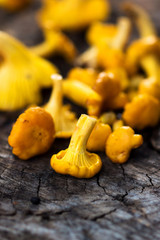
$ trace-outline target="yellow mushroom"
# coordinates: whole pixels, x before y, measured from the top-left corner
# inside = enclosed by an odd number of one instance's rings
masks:
[[[40,91],[41,87],[47,87],[51,86],[52,82],[51,83],[50,75],[58,71],[57,70],[56,67],[47,61],[33,54],[22,44],[17,40],[13,38],[6,33],[0,31],[0,110],[6,111],[10,111],[17,110],[26,106],[30,104],[38,104],[41,98]]]
[[[54,140],[55,136],[55,132],[54,123],[52,118],[50,114],[46,112],[43,108],[37,107],[32,107],[28,109],[25,112],[20,115],[14,125],[8,138],[9,145],[13,148],[12,152],[22,160],[26,160],[36,155],[38,155],[47,152]]]
[[[103,104],[103,110],[112,110],[123,109],[128,102],[129,101],[128,96],[126,93],[122,92],[120,92],[117,96],[109,101],[105,101]]]
[[[1,7],[9,11],[15,11],[19,10],[27,5],[32,1],[30,0],[0,0],[0,7]]]
[[[43,107],[46,111],[50,113],[53,118],[55,124],[56,136],[58,138],[67,138],[71,137],[72,134],[76,125],[77,121],[76,117],[74,113],[70,111],[70,106],[68,105],[63,105],[63,100],[62,79],[61,75],[56,74],[52,75],[53,87],[53,88],[50,99],[49,99],[48,103],[44,106]]]
[[[109,6],[108,1],[104,0],[60,0],[62,1],[56,0],[43,0],[43,4],[41,9],[38,14],[38,20],[40,24],[43,28],[54,29],[71,30],[75,30],[83,28],[89,25],[93,22],[99,20],[104,20],[108,16],[109,10]]]
[[[129,19],[125,17],[122,17],[118,19],[117,29],[117,33],[113,39],[112,39],[111,43],[107,45],[105,42],[98,45],[97,58],[97,62],[99,66],[105,69],[112,68],[119,68],[117,67],[124,68],[125,66],[125,55],[123,51],[124,48],[128,40],[130,34],[131,24]]]
[[[119,79],[116,78],[116,75],[114,75],[114,72],[101,72],[98,77],[93,88],[102,98],[103,102],[102,110],[115,109],[119,109],[123,108],[128,101],[128,98],[126,94],[122,92],[121,91],[121,85]]]
[[[136,41],[132,44],[131,45],[127,51],[127,60],[126,62],[131,73],[133,73],[137,70],[137,66],[138,64],[142,66],[142,67],[146,72],[149,78],[150,77],[155,77],[156,80],[159,81],[159,68],[160,64],[159,60],[160,52],[160,44],[159,40],[157,36],[156,30],[154,26],[148,13],[138,5],[131,3],[127,3],[124,7],[126,11],[132,18],[135,22],[141,37],[141,39]]]
[[[112,24],[105,23],[99,22],[94,22],[90,27],[87,32],[86,38],[88,43],[95,46],[99,45],[99,43],[104,42],[108,44],[112,44],[111,43],[113,39],[116,35],[118,30],[116,25]]]
[[[148,14],[143,8],[136,4],[129,2],[127,2],[123,4],[123,8],[127,14],[129,14],[130,18],[131,16],[132,18],[138,27],[140,32],[140,34],[143,38],[144,37],[151,35],[156,35],[156,30],[151,20],[149,15]]]
[[[102,97],[103,101],[110,101],[114,98],[119,94],[121,90],[121,86],[119,80],[118,81],[113,73],[111,73],[101,72],[98,76],[98,77],[93,87],[94,90]]]
[[[159,81],[158,83],[154,77],[150,77],[152,78],[145,79],[142,81],[141,82],[139,85],[138,92],[140,94],[147,94],[152,96],[158,99],[159,101],[160,99],[160,86]]]
[[[141,37],[141,39],[133,43],[129,48],[127,52],[128,65],[130,65],[130,69],[133,73],[138,69],[138,65],[142,67],[146,73],[148,78],[140,82],[138,89],[138,94],[144,95],[144,103],[139,106],[137,112],[141,109],[143,104],[145,107],[145,112],[141,115],[146,114],[149,119],[144,120],[144,126],[143,121],[140,116],[140,121],[142,125],[140,128],[143,128],[147,126],[154,126],[158,123],[159,117],[159,110],[157,106],[160,98],[160,58],[159,60],[160,54],[160,42],[157,36],[155,28],[151,20],[149,15],[146,11],[136,4],[128,3],[125,7],[126,11],[131,15],[136,24]],[[131,106],[135,106],[136,101],[133,97],[133,102],[130,107],[128,107],[129,110],[126,109],[124,115],[125,119],[133,124],[134,119],[131,121],[129,115],[134,113],[130,109]],[[149,100],[147,100],[146,94],[151,96]],[[136,97],[137,101],[139,102],[141,97]],[[153,104],[153,111],[150,109]],[[155,98],[158,99],[156,104]],[[147,106],[147,101],[150,106]],[[150,112],[151,116],[148,116]],[[157,108],[157,113],[155,112]],[[135,125],[137,126],[137,122]]]
[[[125,55],[121,49],[111,47],[105,43],[102,43],[97,46],[93,46],[80,55],[75,61],[77,65],[85,65],[91,68],[100,68],[104,69],[121,67],[125,67]]]
[[[97,65],[103,69],[114,68],[121,67],[121,68],[125,67],[125,56],[124,52],[120,49],[116,48],[112,48],[106,45],[106,44],[103,44],[99,45],[97,53]]]
[[[86,84],[91,87],[95,84],[98,74],[98,73],[95,69],[91,68],[86,68],[74,67],[76,68],[72,68],[69,72],[67,76],[67,79],[70,80],[70,79],[73,80],[77,80]]]
[[[108,74],[110,74],[114,75],[115,79],[116,79],[120,82],[121,90],[124,91],[128,89],[130,87],[131,81],[128,76],[127,70],[125,68],[119,67],[113,67],[115,68],[110,68],[105,71]]]
[[[51,159],[51,167],[57,172],[63,174],[68,174],[78,178],[90,178],[92,177],[100,171],[102,164],[100,157],[96,154],[87,152],[86,147],[87,141],[96,123],[96,119],[83,114],[79,119],[77,123],[76,127],[71,139],[68,149],[60,151],[58,154],[54,154]]]
[[[144,75],[140,74],[137,74],[130,77],[130,83],[127,89],[126,90],[127,96],[129,101],[133,101],[132,100],[137,94],[139,94],[139,90],[138,92],[141,83],[142,83],[144,79]]]
[[[117,163],[123,164],[124,163],[128,160],[130,153],[133,148],[138,148],[143,143],[143,139],[142,136],[134,133],[133,129],[127,126],[117,128],[113,133],[110,134],[106,143],[106,154],[112,162]]]
[[[76,62],[78,65],[82,65],[86,64],[87,66],[95,68],[96,67],[100,67],[103,69],[111,68],[116,67],[124,67],[125,65],[125,54],[123,53],[123,49],[128,39],[131,25],[129,20],[130,19],[122,17],[124,18],[119,18],[117,26],[117,32],[115,36],[109,41],[108,36],[108,32],[106,32],[106,37],[108,41],[103,41],[104,37],[104,35],[103,34],[99,36],[94,36],[100,39],[96,41],[95,40],[95,45],[93,44],[88,50],[83,53],[77,58]],[[95,33],[96,35],[96,30]],[[102,36],[102,41],[101,39]]]
[[[125,123],[131,127],[140,130],[145,128],[146,127],[152,127],[158,124],[158,123],[160,116],[160,111],[159,109],[160,105],[159,100],[154,97],[150,95],[144,94],[139,95],[135,96],[131,102],[126,104],[125,107],[122,117]]]
[[[107,124],[102,123],[100,120],[98,120],[91,133],[88,140],[87,145],[87,149],[90,151],[103,151],[101,152],[105,151],[105,145],[108,138],[112,131],[111,132],[111,127]]]
[[[158,65],[157,64],[158,60],[156,56],[159,55],[160,55],[160,46],[158,38],[155,36],[152,35],[133,41],[129,47],[128,48],[126,54],[126,66],[129,73],[133,75],[134,74],[138,71],[138,68],[141,64],[143,68],[147,63],[143,64],[144,59],[149,56],[152,55],[152,56],[155,55],[155,60],[152,59],[152,64],[151,61],[151,60],[149,60],[151,64],[148,64],[150,66],[149,70],[151,71],[147,70],[148,73],[153,75],[157,76],[157,72],[154,71],[154,75],[153,72],[154,69],[155,71],[155,67],[152,66]],[[153,63],[154,60],[154,64]],[[152,69],[152,73],[151,72]]]
[[[67,80],[63,81],[63,89],[64,95],[70,99],[77,104],[87,109],[88,114],[91,116],[99,116],[100,112],[101,112],[102,102],[102,97],[89,86],[85,84],[82,82],[74,80]]]
[[[43,31],[44,33],[44,38],[45,38],[43,42],[35,46],[30,47],[30,50],[37,55],[43,57],[47,57],[51,56],[56,53],[62,54],[68,61],[72,62],[76,55],[76,49],[74,45],[70,39],[64,34],[61,31],[44,29]]]

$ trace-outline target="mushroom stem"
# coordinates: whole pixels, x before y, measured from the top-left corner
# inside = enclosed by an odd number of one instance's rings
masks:
[[[84,114],[83,113],[77,123],[76,127],[73,134],[71,138],[70,144],[68,148],[59,152],[58,154],[54,154],[51,159],[51,165],[54,170],[59,173],[63,174],[67,174],[80,178],[88,178],[92,177],[100,171],[102,164],[102,162],[100,158],[97,154],[87,152],[86,150],[86,146],[88,138],[89,138],[90,134],[96,123],[96,119],[88,116]]]
[[[119,49],[123,49],[125,46],[128,40],[130,34],[131,28],[131,24],[130,20],[126,17],[122,17],[118,19],[118,23],[117,26],[118,30],[116,35],[113,40],[111,45],[112,45],[113,48]]]
[[[51,114],[54,120],[55,124],[56,132],[59,128],[60,122],[60,118],[61,114],[60,114],[62,107],[62,102],[63,98],[62,91],[62,79],[61,75],[57,74],[53,74],[51,77],[52,79],[54,88],[53,89],[50,98],[48,102],[45,106],[45,110]]]
[[[58,74],[54,74],[51,76],[53,83],[53,85],[54,87],[52,91],[51,96],[48,102],[44,107],[45,110],[51,114],[55,124],[56,133],[56,137],[62,138],[66,138],[71,137],[71,136],[73,132],[77,121],[76,117],[74,113],[70,111],[70,105],[63,105],[63,94],[62,85],[63,79],[62,81],[62,76]]]
[[[135,4],[130,3],[126,3],[124,6],[124,8],[126,11],[132,17],[135,22],[141,37],[157,36],[157,34],[156,30],[148,13],[143,9]],[[141,59],[140,63],[142,67],[146,72],[149,78],[150,77],[155,77],[156,80],[159,81],[159,72],[160,74],[159,67],[159,62],[156,56],[152,54],[148,54]]]
[[[98,51],[96,47],[94,46],[91,47],[79,56],[75,61],[76,65],[87,65],[88,67],[95,68],[97,64],[97,59],[96,61],[97,57]]]
[[[73,61],[76,55],[76,49],[74,45],[71,40],[60,31],[52,30],[50,30],[46,29],[48,30],[43,30],[44,34],[44,41],[41,43],[35,46],[30,47],[30,50],[37,55],[43,57],[47,57],[51,56],[55,53],[58,53],[64,55],[68,61]]]
[[[96,124],[96,119],[88,116],[84,114],[82,114],[80,119],[78,121],[76,127],[76,129],[73,134],[71,140],[69,147],[71,151],[79,152],[87,150],[86,149],[86,145],[89,137],[95,124]]]
[[[160,75],[159,66],[159,61],[156,56],[155,56],[151,54],[150,54],[146,56],[141,59],[141,65],[143,69],[144,69],[147,74],[148,77],[154,77],[157,81],[159,78],[159,73]]]
[[[143,142],[142,136],[138,134],[134,134],[131,142],[132,148],[138,148]]]
[[[73,80],[66,80],[64,81],[63,82],[63,91],[64,95],[70,99],[77,104],[83,107],[87,108],[88,115],[93,116],[98,116],[100,113],[102,105],[102,97],[95,91],[92,88],[85,84],[79,81]]]
[[[140,33],[141,37],[146,37],[152,35],[157,35],[156,30],[150,18],[150,17],[147,12],[137,5],[132,3],[126,2],[123,6],[124,9],[134,21],[136,24]]]

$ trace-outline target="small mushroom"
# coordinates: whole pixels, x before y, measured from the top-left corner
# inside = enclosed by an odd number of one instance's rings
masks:
[[[151,55],[159,56],[160,54],[160,46],[158,38],[155,36],[151,36],[152,35],[133,41],[129,47],[128,48],[126,54],[126,67],[128,71],[130,74],[131,75],[135,74],[138,70],[138,68],[141,64],[141,61],[145,59],[146,56]],[[157,61],[156,59],[156,61],[154,60],[156,63]],[[144,67],[143,63],[142,66]],[[153,65],[152,63],[151,66]],[[148,65],[150,65],[149,63]]]
[[[112,131],[110,126],[107,124],[102,123],[100,120],[98,120],[91,133],[88,140],[87,145],[87,149],[90,151],[103,151],[101,152],[105,151],[105,145],[108,138]]]
[[[111,73],[101,72],[98,76],[98,77],[93,87],[93,88],[102,98],[104,102],[107,101],[109,101],[114,98],[119,94],[121,90],[121,86],[119,80],[116,79],[115,75]]]
[[[98,73],[95,69],[91,68],[86,68],[74,67],[76,68],[72,68],[69,72],[67,76],[67,80],[77,80],[86,84],[91,87],[95,84],[98,74]]]
[[[106,154],[112,162],[117,163],[123,164],[124,163],[128,160],[130,153],[133,148],[137,148],[142,145],[143,141],[143,139],[141,135],[137,134],[134,133],[133,129],[127,126],[117,128],[113,133],[110,134],[106,143]]]
[[[105,71],[107,74],[112,75],[120,82],[121,90],[123,91],[127,90],[130,86],[131,82],[128,76],[127,70],[125,68],[119,67],[113,67],[115,68],[110,68]]]
[[[122,92],[120,92],[115,98],[111,99],[110,100],[103,103],[103,110],[112,110],[123,109],[128,102],[128,95],[126,93]]]
[[[51,83],[50,75],[58,71],[57,70],[56,67],[47,61],[37,56],[32,53],[22,44],[17,40],[13,38],[6,33],[0,31],[0,110],[7,111],[12,111],[20,109],[25,107],[31,104],[38,104],[41,99],[40,91],[42,87],[47,87],[51,86],[52,82]]]
[[[97,53],[97,65],[103,69],[114,68],[120,67],[123,68],[125,67],[125,56],[124,52],[120,49],[107,46],[104,42],[104,44],[99,45]]]
[[[117,33],[110,42],[109,39],[108,32],[106,32],[106,37],[108,40],[103,42],[104,36],[103,34],[99,36],[96,35],[97,39],[99,38],[99,40],[95,41],[95,44],[91,45],[91,47],[77,58],[76,63],[79,65],[86,65],[93,68],[98,67],[105,69],[117,67],[124,67],[125,65],[125,55],[123,51],[123,49],[125,45],[128,40],[131,24],[128,18],[120,18],[117,25]]]
[[[101,112],[102,102],[102,97],[95,91],[89,86],[87,85],[82,82],[74,80],[67,80],[63,81],[63,91],[65,96],[70,99],[74,102],[83,107],[87,109],[88,115],[93,116],[99,116],[100,112]]]
[[[70,105],[63,105],[63,94],[62,85],[63,85],[62,81],[62,76],[58,74],[54,74],[51,76],[53,84],[53,88],[49,101],[43,107],[46,111],[50,113],[53,118],[55,124],[56,136],[58,138],[67,138],[71,137],[72,134],[74,129],[77,122],[76,116],[75,115],[70,109]]]
[[[74,45],[70,39],[64,34],[60,31],[56,30],[51,30],[45,29],[43,30],[44,34],[44,38],[45,38],[43,42],[35,46],[30,47],[30,50],[37,55],[43,57],[47,57],[51,56],[56,53],[62,54],[69,62],[72,62],[74,59],[76,55],[76,49]]]
[[[127,51],[126,57],[126,61],[127,67],[131,74],[135,73],[137,70],[139,64],[147,73],[149,78],[150,77],[154,77],[159,80],[159,65],[160,47],[159,40],[157,36],[156,30],[149,15],[144,9],[137,5],[132,3],[128,3],[124,5],[124,8],[136,24],[137,27],[141,37],[142,38],[132,43],[129,47]]]
[[[131,17],[138,27],[140,31],[140,35],[143,37],[145,37],[151,35],[156,35],[156,30],[151,20],[149,15],[148,14],[143,8],[138,5],[134,3],[128,2],[127,2],[123,4],[123,8],[127,14]]]
[[[128,101],[128,98],[126,93],[121,92],[121,86],[120,81],[115,77],[117,76],[113,74],[115,73],[110,72],[106,73],[107,72],[101,72],[98,77],[93,87],[93,88],[102,98],[103,102],[102,109],[105,110],[111,109],[111,110],[115,109],[119,109],[123,108]]]
[[[43,0],[43,4],[41,9],[38,14],[38,20],[40,24],[43,28],[53,29],[72,30],[76,30],[84,28],[91,24],[93,22],[98,20],[102,20],[106,19],[107,16],[109,11],[109,6],[108,1],[104,0],[60,0],[62,1],[56,0]]]
[[[152,78],[144,79],[144,80],[140,82],[138,90],[138,94],[147,94],[152,96],[158,99],[159,101],[160,99],[160,83],[156,81],[156,80],[153,76]]]
[[[76,125],[77,121],[76,117],[74,113],[70,111],[70,106],[68,105],[63,105],[63,95],[62,84],[63,86],[62,80],[63,82],[61,75],[55,74],[53,76],[52,74],[53,88],[53,89],[49,100],[47,104],[42,107],[46,110],[46,111],[50,113],[53,118],[55,124],[56,136],[58,138],[67,138],[71,137],[72,134]]]
[[[68,148],[65,150],[60,151],[58,154],[54,154],[51,159],[51,167],[57,172],[63,174],[68,174],[78,178],[90,178],[92,177],[99,172],[102,166],[102,162],[100,158],[97,154],[87,152],[86,149],[86,145],[89,137],[96,123],[96,119],[88,116],[84,114],[82,114],[77,123],[75,130],[73,134]]]
[[[157,125],[160,117],[160,113],[159,109],[160,105],[159,100],[152,96],[147,94],[142,94],[134,97],[132,101],[126,104],[124,110],[122,117],[125,123],[131,127],[140,130],[145,128],[146,127],[152,127]]]
[[[25,112],[20,115],[14,125],[8,138],[9,145],[13,148],[12,152],[22,160],[26,160],[36,155],[38,155],[47,152],[54,140],[55,136],[55,132],[54,123],[52,118],[50,114],[48,113],[43,109],[39,107],[32,107],[28,109]]]
[[[137,128],[142,129],[148,126],[154,126],[158,123],[159,119],[159,113],[160,85],[160,79],[159,75],[160,63],[159,56],[160,58],[160,48],[159,39],[157,36],[156,30],[148,13],[142,8],[135,4],[129,3],[125,5],[125,8],[136,24],[136,25],[141,37],[140,39],[131,44],[127,51],[127,60],[129,60],[125,62],[129,65],[129,70],[133,73],[137,70],[140,65],[146,73],[148,78],[141,81],[138,88],[138,93],[141,96],[134,97],[130,104],[126,105],[125,111],[123,114],[124,120],[133,126]],[[140,115],[137,120],[133,117],[138,114]],[[135,111],[136,104],[139,105]],[[140,126],[138,126],[138,121],[140,122]],[[142,99],[143,103],[139,103]],[[133,118],[131,121],[131,114]],[[131,106],[133,108],[131,111]]]
[[[86,38],[88,43],[93,46],[93,45],[96,46],[100,44],[102,42],[104,42],[108,44],[112,44],[111,43],[113,39],[116,35],[118,30],[116,25],[114,24],[108,24],[100,22],[94,22],[90,27],[87,32]]]

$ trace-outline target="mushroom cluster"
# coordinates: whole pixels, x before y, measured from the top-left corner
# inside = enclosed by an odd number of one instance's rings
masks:
[[[143,136],[137,132],[148,127],[153,127],[158,124],[160,117],[160,43],[154,26],[148,14],[140,7],[132,3],[124,3],[123,8],[127,16],[118,18],[117,23],[113,24],[104,21],[108,16],[110,9],[107,0],[44,0],[37,15],[37,19],[44,35],[44,41],[38,45],[27,48],[17,40],[4,33],[0,32],[0,46],[4,44],[0,51],[0,81],[2,81],[0,91],[0,110],[16,110],[33,104],[37,106],[30,107],[23,113],[18,118],[12,129],[8,140],[10,145],[13,149],[13,153],[21,159],[26,160],[36,155],[46,152],[52,145],[55,138],[71,138],[69,146],[66,150],[62,150],[58,153],[54,153],[51,159],[51,167],[58,173],[71,175],[80,178],[90,178],[99,172],[102,166],[102,161],[98,155],[90,152],[104,152],[113,163],[123,164],[128,160],[132,149],[140,147],[143,143]],[[54,53],[62,54],[73,66],[67,73],[64,79],[58,72],[57,68],[43,57],[53,56]],[[89,46],[84,52],[79,54],[79,50],[65,33],[79,31],[84,28],[86,32],[86,41]],[[41,87],[52,87],[51,95],[47,103],[40,106],[40,91]],[[76,113],[71,111],[72,106],[63,104],[64,97],[75,104],[80,106],[85,110],[77,120]],[[139,32],[140,38],[129,42],[132,26],[131,20],[135,23]],[[16,93],[23,86],[18,99]]]

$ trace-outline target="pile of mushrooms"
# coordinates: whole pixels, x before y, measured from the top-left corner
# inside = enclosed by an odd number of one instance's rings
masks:
[[[37,15],[37,19],[44,35],[44,41],[38,45],[30,47],[25,46],[17,40],[5,33],[0,32],[0,57],[0,110],[11,111],[28,107],[26,111],[19,116],[11,131],[8,141],[13,149],[13,153],[21,159],[26,160],[38,154],[46,153],[56,138],[71,138],[69,146],[66,150],[62,150],[58,153],[54,153],[51,159],[51,167],[60,174],[68,174],[80,178],[90,178],[99,172],[102,166],[102,162],[98,154],[89,152],[104,152],[112,162],[122,164],[128,160],[132,149],[140,147],[143,143],[143,136],[136,131],[142,130],[147,127],[153,127],[158,124],[160,117],[160,81],[159,77],[160,61],[160,48],[159,39],[153,24],[148,14],[140,7],[135,4],[129,3],[124,4],[123,8],[129,17],[119,17],[116,24],[105,22],[111,8],[106,0],[45,0]],[[64,79],[58,72],[57,68],[43,57],[51,56],[56,53],[62,54],[73,66]],[[67,36],[64,31],[72,32],[79,31],[86,28],[86,40],[89,46],[83,53],[79,54],[79,50]],[[63,104],[64,97],[83,108],[83,113],[78,120],[76,114],[71,110],[72,106]],[[52,91],[47,103],[42,106],[40,89],[44,87],[52,87]],[[131,20],[135,23],[139,32],[140,38],[129,42],[132,26]],[[145,73],[139,73],[141,68]],[[30,108],[30,104],[37,105]]]

